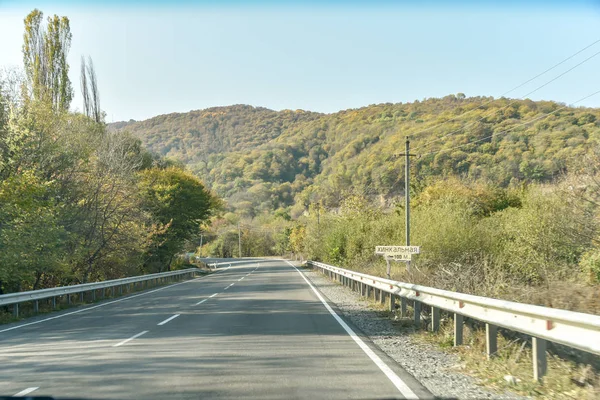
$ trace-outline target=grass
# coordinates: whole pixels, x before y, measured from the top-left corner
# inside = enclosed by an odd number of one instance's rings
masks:
[[[442,323],[439,331],[434,333],[424,330],[415,331],[414,340],[433,344],[446,351],[456,355],[460,361],[456,366],[457,370],[477,378],[482,386],[501,392],[508,390],[521,395],[530,396],[541,399],[577,399],[588,400],[600,398],[600,376],[591,365],[579,364],[573,361],[563,359],[551,354],[547,355],[547,374],[541,382],[533,381],[533,366],[531,345],[530,340],[524,340],[520,338],[508,338],[502,335],[498,335],[498,353],[488,360],[485,350],[485,331],[481,329],[473,329],[466,325],[464,329],[464,346],[453,347],[453,322],[450,318]]]

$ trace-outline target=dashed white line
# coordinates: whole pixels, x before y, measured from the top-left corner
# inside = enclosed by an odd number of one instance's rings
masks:
[[[18,396],[24,396],[40,388],[38,387],[32,387],[25,389],[19,392],[14,395],[15,397]]]
[[[23,324],[0,330],[0,333],[18,329],[25,327],[68,316],[92,310],[101,307],[120,302],[129,300],[137,297],[146,295],[170,288],[180,285],[189,283],[201,279],[205,278],[209,278],[213,275],[226,270],[231,267],[228,267],[223,269],[219,270],[211,275],[173,284],[156,289],[125,297],[111,301],[73,311],[36,321]]]
[[[160,326],[164,325],[174,319],[180,316],[180,314],[176,314],[159,323],[156,325]]]
[[[214,293],[214,294],[205,299],[202,300],[195,304],[195,305],[199,305],[205,302],[211,298],[212,298],[218,295],[218,293]]]
[[[293,264],[286,260],[283,260],[296,270],[313,291],[328,311],[347,333],[358,345],[364,352],[379,368],[402,394],[406,399],[419,399],[418,397],[400,377],[396,375],[388,365],[366,344],[362,340],[331,307],[307,278]]]
[[[149,332],[150,331],[143,331],[127,339],[122,341],[117,344],[113,345],[113,347],[118,347],[123,345]]]
[[[226,290],[235,284],[233,283],[228,286],[223,289]]]
[[[241,277],[241,278],[237,280],[240,281],[244,279],[246,277]]]

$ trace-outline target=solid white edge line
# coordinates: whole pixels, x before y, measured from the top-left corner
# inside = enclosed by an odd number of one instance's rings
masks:
[[[113,345],[113,347],[118,347],[129,342],[149,332],[150,331],[143,331],[129,338],[122,341],[117,344]]]
[[[40,388],[38,387],[31,387],[26,389],[25,389],[19,392],[14,395],[13,396],[13,397],[20,396],[24,396]]]
[[[388,378],[401,393],[405,397],[408,399],[419,399],[417,395],[412,391],[404,381],[394,373],[388,365],[364,343],[360,337],[349,327],[329,305],[308,279],[292,264],[288,260],[283,260],[296,270],[313,291],[329,312],[342,327],[366,354],[379,368]]]
[[[161,322],[157,324],[157,326],[161,326],[164,325],[174,319],[180,316],[180,314],[176,314],[172,316]]]
[[[169,288],[180,285],[188,283],[205,278],[209,277],[212,275],[200,277],[190,280],[173,284],[149,291],[147,291],[134,295],[128,296],[115,300],[90,307],[86,307],[81,309],[70,312],[47,318],[41,320],[23,324],[16,326],[0,330],[0,333],[18,329],[24,327],[33,325],[48,321],[83,312],[92,310],[101,307],[135,298],[141,296],[149,294]],[[225,271],[231,267],[227,267],[212,274],[213,275],[219,272]]]

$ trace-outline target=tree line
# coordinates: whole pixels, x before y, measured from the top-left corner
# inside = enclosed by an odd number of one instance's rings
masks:
[[[68,18],[55,15],[44,20],[42,12],[36,9],[24,19],[23,70],[5,70],[0,76],[0,289],[3,293],[116,278],[139,274],[164,271],[175,267],[175,256],[189,246],[199,234],[200,229],[221,206],[220,200],[206,188],[204,184],[181,164],[166,159],[145,149],[140,140],[126,133],[109,131],[100,108],[100,93],[92,61],[82,57],[81,82],[83,112],[70,111],[74,91],[68,75],[69,69],[67,58],[72,38]]]

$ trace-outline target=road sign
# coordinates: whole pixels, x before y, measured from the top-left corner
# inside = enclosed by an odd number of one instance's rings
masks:
[[[404,255],[419,254],[420,252],[420,246],[376,246],[375,254],[380,254],[388,256]]]

